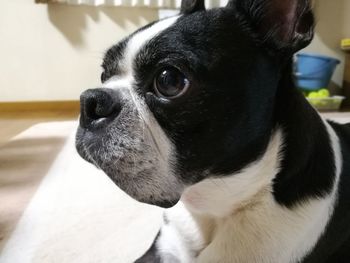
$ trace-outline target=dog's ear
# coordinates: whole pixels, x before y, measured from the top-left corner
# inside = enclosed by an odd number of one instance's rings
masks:
[[[312,40],[314,33],[314,17],[311,6],[310,0],[231,0],[228,5],[228,7],[234,8],[237,14],[248,26],[258,38],[269,46],[279,50],[284,50],[292,52],[295,52],[307,46]]]
[[[185,14],[190,14],[198,11],[205,10],[205,5],[204,0],[182,0],[181,5],[180,13]]]

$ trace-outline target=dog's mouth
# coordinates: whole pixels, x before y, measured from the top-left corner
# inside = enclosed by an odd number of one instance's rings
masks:
[[[90,153],[90,149],[91,145],[90,143],[86,143],[85,141],[89,141],[87,137],[88,137],[85,130],[80,127],[79,127],[77,132],[76,135],[75,145],[78,153],[84,160],[92,164],[96,167],[100,169],[102,169],[101,168],[97,162],[95,162],[95,161]]]

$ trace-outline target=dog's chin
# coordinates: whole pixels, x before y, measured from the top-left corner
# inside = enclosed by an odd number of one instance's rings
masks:
[[[179,201],[181,197],[181,195],[178,196],[178,197],[173,194],[171,199],[166,199],[167,195],[164,195],[165,199],[160,199],[156,198],[155,199],[153,195],[150,195],[153,198],[148,198],[142,193],[134,189],[128,185],[120,184],[120,182],[115,181],[111,176],[106,173],[106,174],[113,182],[116,186],[133,199],[141,203],[148,204],[146,205],[151,205],[166,209],[175,206]]]
[[[181,196],[177,197],[179,198],[174,198],[170,200],[164,200],[166,199],[159,200],[154,198],[152,199],[148,199],[143,196],[142,198],[138,193],[138,191],[136,191],[131,187],[128,185],[126,186],[119,183],[112,179],[114,177],[109,175],[105,172],[108,177],[112,180],[114,184],[133,199],[141,203],[148,204],[146,205],[151,205],[166,209],[175,206],[179,201]]]
[[[142,202],[150,205],[152,205],[156,206],[167,209],[172,207],[176,205],[179,202],[180,198],[179,199],[170,201],[168,200],[155,201],[149,202]]]
[[[110,175],[104,171],[105,174],[111,179],[113,183],[117,186],[128,195],[135,200],[142,203],[150,205],[157,206],[161,208],[166,208],[164,209],[170,208],[174,206],[179,202],[180,198],[179,196],[178,198],[171,200],[156,200],[152,199],[146,200],[143,198],[139,198],[139,196],[132,191],[131,192],[129,187],[123,187],[123,185],[119,185],[121,184],[112,179],[116,177]],[[92,164],[96,166],[96,163],[90,159],[89,158],[89,157],[84,154],[80,155],[87,161]],[[97,166],[97,168],[101,169],[101,168]]]

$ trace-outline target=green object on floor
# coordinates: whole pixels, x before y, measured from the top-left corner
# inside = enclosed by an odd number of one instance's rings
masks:
[[[311,92],[306,96],[309,98],[328,98],[330,95],[329,91],[326,89],[320,89],[319,91],[315,91]]]

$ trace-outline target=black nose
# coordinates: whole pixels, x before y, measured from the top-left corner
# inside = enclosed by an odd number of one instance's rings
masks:
[[[97,89],[91,89],[87,90],[81,94],[80,101],[80,106],[81,112],[80,123],[81,127],[86,128],[99,128],[104,126],[114,119],[118,116],[121,110],[121,101],[116,91],[110,89],[101,88]]]

